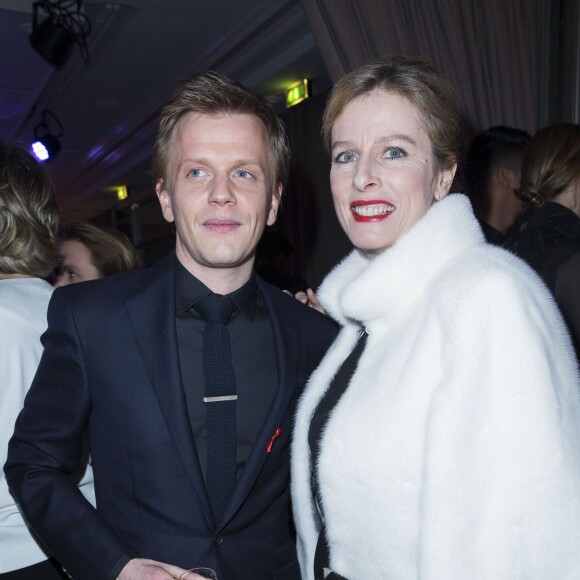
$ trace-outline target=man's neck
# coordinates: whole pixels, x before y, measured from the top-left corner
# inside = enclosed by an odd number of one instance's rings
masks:
[[[490,202],[486,214],[480,218],[505,235],[523,210],[521,203],[513,192],[508,189],[502,189],[496,188],[488,192]]]
[[[210,267],[199,264],[193,260],[188,260],[182,256],[177,251],[177,257],[180,263],[194,276],[199,280],[213,292],[217,294],[224,295],[230,294],[241,287],[250,279],[254,262],[253,258],[241,265],[229,268]]]

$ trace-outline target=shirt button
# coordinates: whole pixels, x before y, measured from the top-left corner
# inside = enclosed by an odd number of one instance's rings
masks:
[[[213,542],[215,546],[220,546],[223,542],[223,537],[220,535],[216,535],[218,536],[214,537]]]

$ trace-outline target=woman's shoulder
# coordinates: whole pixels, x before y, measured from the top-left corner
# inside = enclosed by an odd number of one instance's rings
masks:
[[[34,328],[36,333],[42,333],[46,327],[46,315],[48,306],[53,290],[52,286],[42,279],[36,278],[13,278],[0,280],[0,312],[6,320],[11,320],[13,324],[19,323]]]
[[[523,356],[526,347],[534,343],[537,352],[542,352],[547,348],[554,359],[560,361],[568,369],[572,367],[573,351],[568,332],[560,311],[552,294],[537,273],[524,262],[507,251],[486,244],[456,259],[446,272],[441,274],[438,285],[434,288],[433,303],[437,304],[439,320],[444,333],[453,343],[453,348],[460,350],[478,344],[483,350],[485,344],[514,344],[512,338],[517,337],[513,352]]]
[[[500,247],[487,243],[482,243],[473,246],[460,253],[446,265],[440,274],[440,279],[451,279],[459,283],[468,283],[474,279],[489,283],[502,281],[515,283],[525,281],[533,284],[537,281],[538,277],[526,262],[511,252]]]
[[[440,296],[445,297],[444,302],[451,304],[455,308],[463,307],[468,309],[480,305],[491,312],[502,308],[512,312],[514,303],[520,306],[533,303],[538,307],[550,312],[555,308],[553,297],[537,273],[525,262],[507,250],[488,244],[479,244],[464,252],[451,261],[438,277],[436,287]]]

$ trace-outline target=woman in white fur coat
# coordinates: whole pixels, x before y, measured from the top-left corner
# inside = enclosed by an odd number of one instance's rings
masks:
[[[556,306],[540,279],[519,259],[486,243],[465,196],[447,195],[457,166],[458,105],[453,89],[423,59],[385,58],[345,76],[332,91],[323,119],[323,135],[331,157],[331,188],[338,219],[356,249],[330,273],[319,290],[319,299],[328,314],[342,325],[341,333],[311,378],[297,410],[292,462],[292,491],[303,579],[394,580],[576,580],[580,578],[580,381],[571,342]]]

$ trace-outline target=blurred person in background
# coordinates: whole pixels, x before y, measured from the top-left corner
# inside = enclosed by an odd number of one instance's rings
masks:
[[[106,230],[85,222],[69,222],[64,226],[61,238],[60,248],[61,262],[58,268],[54,287],[58,287],[85,281],[93,280],[138,268],[138,257],[134,247],[126,235],[117,230]]]
[[[5,464],[8,441],[13,432],[15,422],[35,373],[43,350],[40,339],[47,326],[47,308],[53,289],[44,279],[57,264],[58,250],[56,238],[59,216],[51,182],[44,168],[25,150],[9,145],[0,145],[0,436],[0,464]],[[0,475],[0,577],[12,580],[40,579],[45,580],[66,578],[58,564],[48,556],[29,529],[15,501],[9,492],[3,471]],[[92,478],[89,472],[84,481],[84,491],[92,494]]]
[[[294,295],[299,292],[306,292],[308,288],[308,284],[304,279],[289,273],[287,270],[290,258],[294,252],[294,247],[290,241],[282,233],[270,230],[266,230],[257,246],[255,262],[254,268],[258,274],[268,282],[281,289],[288,291],[289,294]]]
[[[522,158],[531,137],[527,132],[520,129],[504,126],[494,126],[476,136],[472,142],[466,157],[465,168],[466,193],[469,197],[488,243],[500,244],[523,210],[523,205],[514,192],[520,187]]]
[[[580,125],[566,123],[549,126],[538,131],[532,139],[523,161],[522,170],[522,182],[517,194],[531,213],[523,226],[505,241],[504,246],[527,262],[540,274],[554,295],[572,335],[577,355],[580,355]]]

